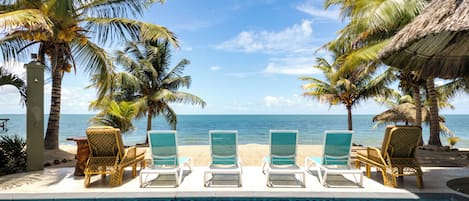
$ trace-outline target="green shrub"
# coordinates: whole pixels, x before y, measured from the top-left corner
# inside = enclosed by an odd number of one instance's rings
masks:
[[[21,138],[15,135],[16,136],[1,136],[0,139],[0,175],[12,174],[14,173],[26,171],[26,142]]]

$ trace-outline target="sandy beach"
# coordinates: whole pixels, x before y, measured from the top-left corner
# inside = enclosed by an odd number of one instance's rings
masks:
[[[239,154],[241,159],[244,166],[260,166],[263,157],[268,155],[269,151],[269,145],[251,144],[247,144],[245,145],[239,145]],[[194,166],[205,166],[209,165],[210,161],[210,147],[207,145],[196,145],[192,146],[179,146],[178,151],[180,156],[193,157]],[[61,160],[65,159],[69,160],[70,162],[66,164],[62,164],[61,166],[66,165],[74,165],[70,160],[74,159],[76,151],[76,146],[70,145],[61,145],[59,150],[47,150],[45,156],[45,160],[51,162],[51,163],[55,160]],[[322,145],[298,145],[298,152],[297,165],[304,165],[304,158],[308,156],[320,156],[322,152]],[[147,149],[146,154],[146,158],[149,159],[151,158],[150,152],[148,148],[142,147],[138,147],[138,149]]]
[[[458,151],[442,151],[420,150],[417,151],[417,156],[422,166],[433,167],[469,167],[469,149],[461,149]],[[245,144],[238,146],[239,150],[239,154],[242,161],[243,166],[260,166],[262,158],[268,155],[269,151],[269,146],[260,144]],[[193,157],[194,166],[207,166],[210,162],[210,147],[207,145],[195,145],[191,146],[179,146],[178,148],[179,156]],[[54,159],[61,161],[65,159],[69,161],[66,163],[55,164],[51,167],[75,166],[75,160],[76,146],[70,145],[61,145],[59,150],[47,150],[45,153],[45,162],[53,163]],[[320,156],[322,153],[322,145],[298,145],[298,151],[297,164],[301,166],[304,164],[304,158],[308,156]],[[145,147],[138,147],[138,149],[147,149],[146,154],[147,159],[151,159],[150,151]],[[354,150],[361,149],[365,149],[365,147],[358,147],[354,146],[352,149],[352,160],[354,156]]]

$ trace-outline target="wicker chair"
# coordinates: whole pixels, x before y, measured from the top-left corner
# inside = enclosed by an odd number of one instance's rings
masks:
[[[90,149],[90,156],[84,171],[85,175],[85,179],[84,183],[85,187],[89,187],[91,176],[101,174],[103,180],[106,176],[106,174],[110,174],[110,186],[117,186],[122,184],[122,180],[125,167],[132,166],[132,174],[134,178],[137,174],[136,173],[137,164],[140,163],[142,169],[145,167],[145,162],[144,158],[145,154],[145,150],[137,150],[136,147],[131,147],[125,150],[122,140],[121,134],[119,129],[106,126],[101,127],[89,127],[86,132]]]
[[[387,126],[381,149],[370,147],[365,150],[357,152],[357,158],[356,167],[359,168],[361,163],[364,163],[366,167],[366,173],[367,177],[370,177],[370,166],[374,166],[381,170],[384,184],[387,185],[397,186],[396,177],[409,176],[416,176],[416,180],[418,188],[423,188],[422,171],[418,162],[415,156],[416,149],[420,141],[422,133],[422,129],[417,126]]]

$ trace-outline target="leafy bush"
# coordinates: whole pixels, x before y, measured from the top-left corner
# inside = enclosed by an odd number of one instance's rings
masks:
[[[16,136],[1,136],[0,139],[0,175],[12,174],[14,173],[26,171],[26,142],[21,138],[15,135]]]

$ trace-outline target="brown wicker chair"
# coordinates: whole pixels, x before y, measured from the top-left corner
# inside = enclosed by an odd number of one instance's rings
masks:
[[[89,127],[86,132],[90,149],[90,156],[84,171],[85,175],[85,179],[84,183],[85,187],[89,187],[91,175],[101,174],[103,180],[106,176],[106,174],[110,174],[110,186],[117,186],[122,184],[122,180],[125,167],[132,166],[132,174],[134,178],[137,174],[136,173],[137,164],[140,163],[142,169],[145,167],[145,162],[144,158],[145,154],[145,150],[137,150],[136,147],[131,147],[125,150],[122,140],[121,134],[119,129],[106,126],[101,127]]]
[[[366,167],[366,173],[367,177],[370,177],[370,166],[374,166],[381,170],[384,184],[387,185],[397,186],[396,177],[409,176],[416,176],[417,184],[418,188],[423,188],[422,171],[418,162],[415,156],[416,149],[420,141],[422,133],[422,129],[417,126],[387,126],[381,149],[369,147],[365,150],[358,151],[356,165],[358,169],[363,162]]]

